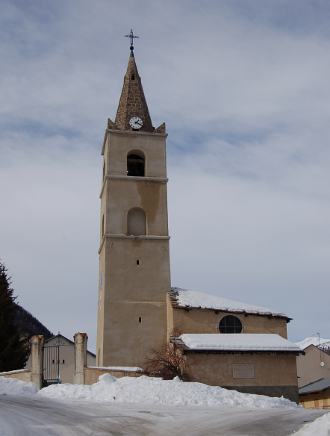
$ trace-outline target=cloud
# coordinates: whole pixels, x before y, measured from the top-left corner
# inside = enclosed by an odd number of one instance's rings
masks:
[[[268,306],[287,313],[295,318],[289,330],[296,339],[328,329],[326,309],[329,305],[329,274],[326,262],[329,258],[329,195],[330,169],[329,132],[330,94],[328,79],[330,74],[328,17],[330,9],[327,2],[243,1],[173,1],[133,2],[133,1],[66,1],[2,2],[0,53],[3,60],[0,78],[0,180],[2,203],[0,218],[0,255],[10,269],[20,301],[55,332],[59,329],[69,337],[77,330],[88,330],[92,346],[95,342],[97,292],[97,261],[101,162],[99,154],[107,116],[114,119],[128,56],[128,42],[123,37],[132,26],[141,37],[136,43],[137,61],[154,125],[166,120],[168,128],[169,205],[171,238],[171,263],[173,284]]]

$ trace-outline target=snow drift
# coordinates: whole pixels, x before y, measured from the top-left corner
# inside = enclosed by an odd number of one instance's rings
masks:
[[[330,434],[330,413],[328,413],[312,422],[305,425],[297,432],[296,431],[295,436],[329,436]]]
[[[26,396],[36,394],[37,390],[36,386],[32,383],[28,382],[25,382],[11,378],[7,378],[0,376],[0,395],[11,395]]]
[[[100,378],[98,382],[92,385],[72,385],[66,384],[50,386],[39,391],[38,395],[55,399],[71,399],[93,401],[127,403],[172,405],[179,406],[228,406],[250,408],[294,408],[298,406],[294,403],[284,398],[273,398],[261,395],[245,394],[215,386],[209,386],[201,383],[193,382],[183,382],[176,378],[172,380],[165,380],[144,376],[136,378],[130,377],[125,377],[117,379],[108,374],[104,374]]]

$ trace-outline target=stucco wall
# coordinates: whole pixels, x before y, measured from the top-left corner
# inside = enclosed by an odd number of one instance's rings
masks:
[[[273,333],[278,334],[287,339],[287,326],[286,319],[272,317],[261,315],[248,315],[226,312],[204,309],[191,309],[173,308],[173,325],[169,327],[172,328],[175,334],[188,333],[219,333],[219,322],[224,316],[233,315],[240,319],[243,327],[242,333]]]
[[[110,131],[108,135],[106,143],[105,156],[107,172],[113,175],[127,175],[127,163],[126,158],[129,151],[136,150],[142,151],[145,155],[146,162],[145,171],[145,177],[166,177],[166,149],[165,147],[166,135],[152,133],[136,132]]]
[[[106,165],[105,178],[101,192],[101,221],[104,214],[104,234],[101,238],[100,251],[100,274],[97,349],[97,366],[136,366],[143,367],[147,356],[155,349],[159,349],[166,341],[166,296],[170,286],[169,244],[167,218],[166,151],[166,135],[150,133],[122,132],[111,131],[107,136],[104,157]],[[146,235],[135,237],[127,234],[127,215],[129,210],[136,207],[144,209],[146,216]],[[145,177],[127,177],[127,153],[134,150],[142,151],[145,157]]]
[[[105,227],[105,232],[113,234],[127,234],[127,213],[131,208],[140,207],[146,212],[147,235],[168,236],[167,217],[167,185],[164,183],[159,183],[142,179],[132,181],[127,177],[124,179],[109,179],[107,191],[108,199],[106,208]]]
[[[330,356],[313,345],[311,345],[305,349],[305,355],[301,355],[297,356],[297,368],[298,382],[299,388],[303,386],[317,380],[321,378],[330,378]],[[324,366],[321,366],[321,362],[324,362]]]
[[[296,363],[296,358],[295,354],[273,353],[209,353],[186,352],[187,372],[191,380],[213,385],[236,389],[248,392],[276,396],[283,394],[285,396],[296,401],[298,397],[297,386]]]
[[[103,333],[98,336],[97,353],[101,353],[97,364],[101,366],[136,366],[143,367],[147,356],[154,349],[158,349],[166,342],[166,295],[169,285],[170,276],[168,259],[169,255],[168,240],[120,239],[115,241],[106,240],[107,264],[105,271],[103,289],[100,290],[100,298],[101,304],[98,311],[105,313],[98,320],[104,325],[98,329]]]

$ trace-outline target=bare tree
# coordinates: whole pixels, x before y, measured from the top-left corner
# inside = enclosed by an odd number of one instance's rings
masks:
[[[152,376],[161,377],[166,380],[170,380],[177,376],[182,380],[189,380],[186,371],[186,360],[180,349],[178,349],[173,343],[168,343],[159,350],[153,350],[151,357],[147,359],[145,367],[145,371],[148,375]]]

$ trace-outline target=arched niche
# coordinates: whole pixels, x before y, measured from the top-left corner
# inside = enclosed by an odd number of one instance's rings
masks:
[[[133,208],[128,211],[127,218],[127,234],[137,236],[146,235],[146,216],[145,211],[141,208]]]

